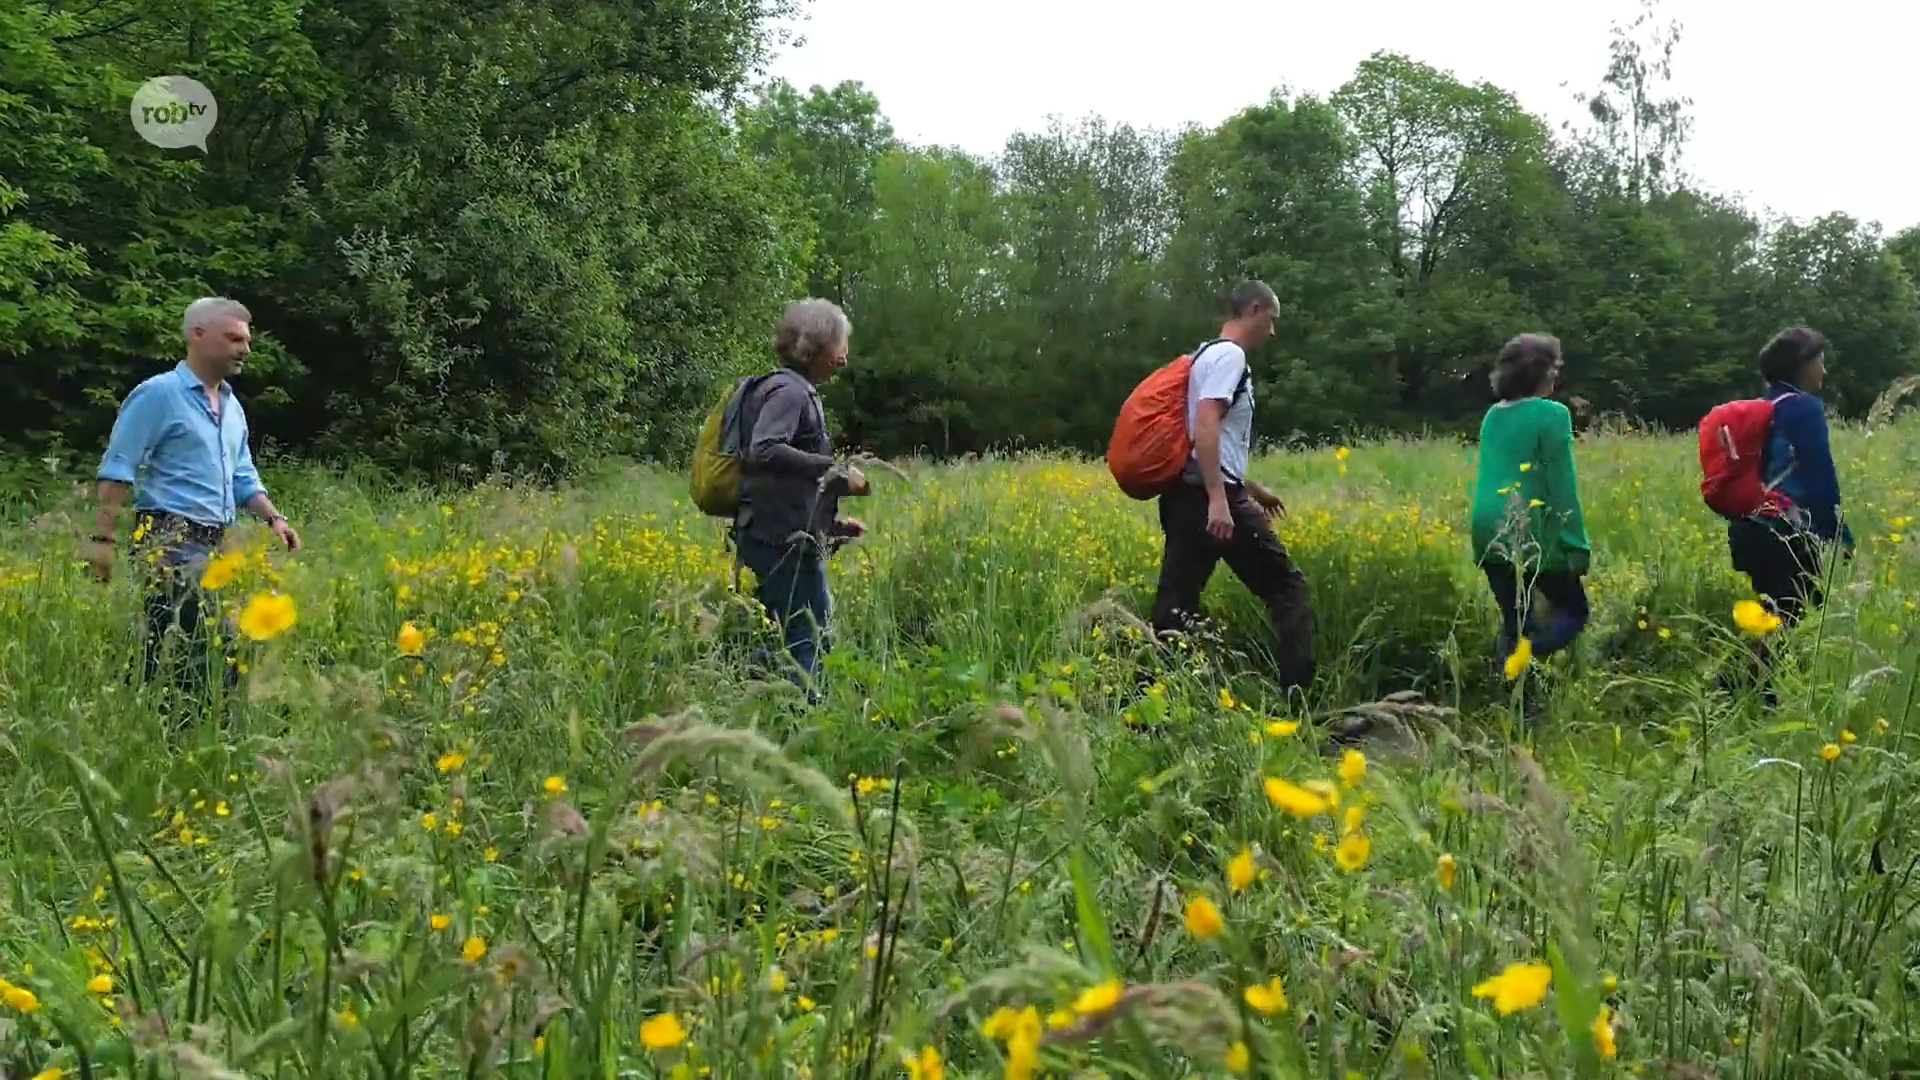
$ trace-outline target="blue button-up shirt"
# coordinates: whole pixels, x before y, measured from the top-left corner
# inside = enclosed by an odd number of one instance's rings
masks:
[[[122,404],[96,477],[135,486],[135,509],[171,513],[204,525],[223,526],[233,523],[236,509],[265,491],[251,457],[245,412],[225,380],[219,386],[220,409],[217,419],[199,379],[183,361],[171,371],[151,377],[134,388]]]

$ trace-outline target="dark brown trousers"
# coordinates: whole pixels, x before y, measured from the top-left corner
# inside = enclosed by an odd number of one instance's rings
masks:
[[[1206,532],[1207,496],[1203,487],[1185,484],[1159,498],[1159,516],[1166,542],[1152,617],[1155,631],[1188,630],[1198,615],[1201,595],[1218,562],[1223,560],[1248,589],[1267,605],[1272,633],[1271,648],[1284,686],[1303,689],[1311,683],[1316,667],[1312,645],[1313,624],[1308,583],[1275,533],[1265,513],[1240,485],[1226,488],[1234,526],[1232,538],[1222,542]]]

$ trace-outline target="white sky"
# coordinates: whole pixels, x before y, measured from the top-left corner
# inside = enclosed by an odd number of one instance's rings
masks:
[[[901,138],[993,154],[1013,132],[1041,130],[1052,115],[1070,121],[1092,114],[1146,128],[1217,123],[1282,86],[1323,95],[1335,90],[1376,49],[1396,50],[1470,81],[1501,85],[1554,127],[1580,114],[1572,92],[1598,88],[1613,22],[1629,23],[1639,10],[1634,0],[1183,0],[1166,4],[1124,0],[804,0],[802,14],[792,25],[805,41],[779,49],[768,72],[802,88],[852,79],[866,84]],[[1681,165],[1703,187],[1742,196],[1750,208],[1805,219],[1840,210],[1895,231],[1920,222],[1920,122],[1915,116],[1914,45],[1920,42],[1920,4],[1901,0],[1664,0],[1655,17],[1682,23],[1674,64],[1674,89],[1690,99],[1694,130]]]

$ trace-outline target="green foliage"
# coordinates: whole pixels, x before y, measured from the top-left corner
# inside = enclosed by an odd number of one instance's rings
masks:
[[[570,467],[614,451],[664,455],[682,451],[718,377],[759,363],[769,316],[798,285],[804,245],[800,205],[764,194],[777,188],[763,165],[743,152],[720,106],[757,57],[766,23],[784,9],[760,0],[657,4],[485,2],[205,4],[170,20],[146,19],[137,5],[114,0],[82,7],[8,7],[0,91],[11,136],[0,143],[0,282],[7,282],[0,337],[10,374],[0,407],[33,418],[26,441],[97,447],[120,394],[178,354],[178,319],[188,299],[210,292],[235,295],[254,310],[259,356],[246,384],[256,428],[285,446],[356,455],[432,473],[486,468],[503,458],[518,468]],[[127,95],[148,73],[183,72],[209,85],[221,105],[208,153],[163,151],[138,140],[126,120]]]
[[[781,304],[806,292],[840,302],[856,325],[850,367],[825,396],[842,440],[877,453],[954,455],[1015,446],[1102,450],[1118,405],[1143,375],[1217,331],[1219,294],[1241,276],[1266,279],[1282,300],[1277,337],[1255,358],[1258,435],[1298,443],[1359,431],[1470,431],[1486,402],[1486,364],[1513,333],[1548,329],[1566,344],[1565,393],[1630,422],[1685,429],[1714,403],[1750,389],[1755,351],[1785,324],[1805,320],[1829,335],[1836,408],[1854,417],[1920,364],[1920,230],[1891,238],[1846,216],[1771,222],[1694,184],[1679,167],[1690,124],[1671,83],[1678,32],[1647,3],[1615,36],[1582,125],[1554,133],[1506,93],[1388,51],[1371,56],[1328,98],[1277,93],[1212,127],[1161,133],[1093,117],[1016,135],[994,156],[902,144],[873,94],[860,85],[747,87],[785,0],[619,5],[606,0],[197,3],[176,20],[149,20],[132,0],[11,6],[0,12],[0,253],[0,409],[25,421],[0,429],[7,445],[90,464],[125,390],[178,353],[178,313],[193,296],[226,292],[253,307],[258,355],[242,387],[266,446],[472,480],[499,467],[549,476],[621,454],[681,462],[718,385],[768,363],[768,339]],[[207,154],[149,147],[124,122],[128,95],[149,72],[199,77],[222,104]]]
[[[878,473],[865,537],[830,561],[836,645],[818,708],[750,658],[778,636],[733,582],[718,526],[686,505],[682,477],[638,467],[554,492],[498,481],[457,489],[376,486],[360,474],[270,465],[268,479],[308,540],[301,553],[268,552],[258,525],[234,536],[237,568],[214,597],[229,612],[268,588],[290,597],[298,617],[281,635],[237,645],[246,670],[224,717],[166,731],[151,688],[127,680],[141,595],[128,574],[103,587],[68,557],[87,503],[56,495],[0,531],[0,858],[9,873],[0,944],[0,1060],[9,1076],[550,1077],[893,1077],[931,1046],[955,1080],[1002,1078],[1014,1047],[981,1031],[997,1010],[1035,1008],[1044,1076],[1220,1076],[1243,1042],[1251,1077],[1706,1076],[1830,1080],[1896,1075],[1920,1048],[1902,1010],[1913,995],[1920,918],[1913,748],[1920,540],[1913,531],[1920,424],[1835,431],[1858,558],[1834,567],[1827,605],[1775,638],[1781,708],[1711,688],[1710,675],[1744,655],[1728,615],[1745,590],[1725,560],[1724,529],[1698,504],[1688,439],[1593,434],[1578,449],[1594,542],[1593,621],[1570,655],[1533,668],[1519,693],[1493,673],[1494,612],[1462,535],[1471,449],[1450,438],[1256,457],[1254,476],[1291,497],[1277,528],[1309,578],[1325,674],[1304,705],[1273,692],[1258,603],[1222,571],[1203,602],[1218,631],[1160,648],[1135,617],[1153,583],[1161,538],[1150,509],[1119,494],[1098,464],[1035,456]],[[1505,1015],[1474,989],[1516,963],[1543,966],[1551,982]],[[1341,805],[1297,816],[1274,806],[1264,780],[1330,784]],[[1218,908],[1219,933],[1197,937],[1184,914],[1197,895]],[[1362,764],[1332,739],[1365,727]]]

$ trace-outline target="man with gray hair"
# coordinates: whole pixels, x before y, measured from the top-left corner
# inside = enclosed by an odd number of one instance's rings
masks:
[[[192,702],[205,703],[208,617],[214,609],[199,585],[207,562],[220,545],[240,506],[265,522],[290,551],[300,547],[300,537],[270,500],[252,460],[246,415],[226,379],[241,373],[250,349],[250,312],[239,303],[222,297],[204,297],[187,306],[182,325],[187,357],[174,368],[138,383],[122,403],[99,468],[96,520],[83,554],[102,582],[111,578],[121,512],[132,491],[136,521],[131,548],[137,566],[147,572],[143,677],[150,682],[158,672],[163,643],[169,636],[179,638],[171,667],[172,684]],[[229,656],[225,678],[230,687],[238,676]]]
[[[1281,499],[1249,476],[1255,398],[1247,353],[1272,336],[1279,305],[1274,291],[1262,281],[1248,280],[1236,286],[1227,299],[1227,316],[1218,337],[1201,345],[1192,356],[1185,416],[1193,448],[1180,481],[1159,498],[1159,516],[1164,535],[1163,560],[1151,619],[1156,632],[1188,630],[1198,614],[1202,591],[1221,559],[1268,608],[1273,650],[1283,687],[1306,690],[1316,671],[1308,584],[1275,532],[1270,520],[1286,511]]]
[[[856,467],[836,468],[817,387],[829,381],[847,361],[851,324],[839,306],[823,299],[806,299],[787,305],[773,342],[780,367],[749,385],[743,405],[743,446],[741,498],[732,533],[741,561],[756,575],[761,603],[783,629],[786,646],[811,701],[820,700],[812,680],[817,677],[820,655],[829,648],[828,629],[831,601],[824,564],[827,554],[841,543],[862,535],[865,526],[857,519],[839,517],[837,504],[842,496],[864,496],[869,484]]]

